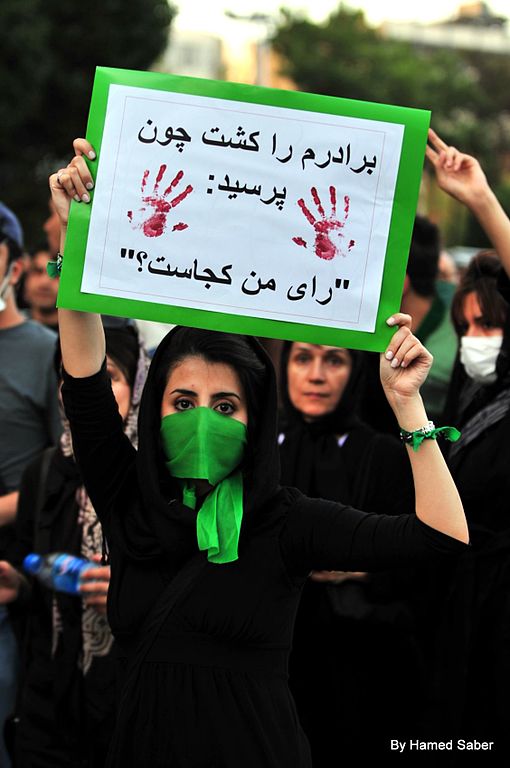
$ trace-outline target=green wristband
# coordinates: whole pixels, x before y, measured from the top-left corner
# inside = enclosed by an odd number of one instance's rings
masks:
[[[51,278],[55,278],[60,277],[63,261],[63,257],[59,251],[56,256],[56,261],[48,261],[46,267],[47,273]]]
[[[411,432],[400,428],[400,437],[403,443],[411,445],[414,451],[417,451],[422,442],[426,439],[431,439],[436,440],[438,436],[442,436],[451,442],[455,442],[460,438],[461,434],[455,427],[447,426],[436,428],[433,422],[429,421],[425,426]]]

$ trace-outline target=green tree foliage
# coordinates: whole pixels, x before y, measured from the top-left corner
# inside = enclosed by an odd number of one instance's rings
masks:
[[[3,32],[0,58],[0,198],[17,212],[24,225],[29,245],[34,245],[43,237],[41,226],[47,215],[47,174],[67,160],[72,150],[72,139],[85,133],[91,91],[96,66],[103,66],[145,70],[154,63],[167,45],[169,28],[176,11],[166,0],[89,0],[84,4],[54,0],[0,0],[0,28]]]
[[[451,109],[453,103],[462,103],[473,98],[476,92],[475,76],[455,54],[445,51],[416,50],[407,43],[384,38],[380,32],[367,24],[362,11],[349,9],[341,5],[323,24],[315,24],[287,10],[282,10],[282,18],[274,38],[275,49],[283,56],[285,73],[303,89],[342,97],[444,111]]]
[[[300,14],[283,9],[272,43],[282,57],[282,72],[292,79],[300,90],[431,110],[433,126],[446,141],[478,157],[492,184],[497,187],[504,178],[504,161],[508,156],[510,121],[510,56],[415,46],[408,43],[389,39],[366,22],[363,12],[342,5],[323,23],[317,25]],[[466,235],[478,240],[473,223],[468,221]]]

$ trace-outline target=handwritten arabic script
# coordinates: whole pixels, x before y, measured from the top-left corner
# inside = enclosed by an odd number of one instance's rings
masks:
[[[293,160],[297,161],[304,172],[309,161],[315,168],[326,169],[331,163],[344,166],[353,173],[358,175],[365,172],[370,176],[377,167],[378,160],[375,154],[369,160],[365,152],[362,160],[351,165],[351,142],[322,152],[310,145],[304,149],[296,148],[290,143],[285,144],[284,156],[279,156],[278,147],[283,141],[275,131],[270,137],[259,130],[254,130],[247,136],[244,127],[239,124],[233,136],[228,137],[228,132],[224,130],[220,133],[220,126],[215,126],[208,131],[203,131],[200,140],[205,145],[225,149],[263,153],[272,156],[281,164],[286,164]],[[174,147],[182,154],[186,144],[193,142],[190,132],[181,126],[174,129],[170,125],[160,132],[152,119],[147,119],[146,123],[139,131],[137,137],[139,142],[146,145],[156,143],[165,147],[175,142]],[[165,138],[157,138],[159,134]],[[147,136],[145,132],[148,126]]]
[[[194,259],[191,266],[183,268],[171,265],[163,255],[152,259],[146,251],[136,251],[132,248],[122,247],[120,251],[120,257],[126,262],[138,263],[137,270],[140,274],[145,268],[149,274],[166,277],[189,280],[201,283],[206,290],[210,290],[212,285],[234,285],[234,278],[232,274],[234,267],[232,263],[223,265],[220,270],[216,271],[210,267],[200,266],[198,259]],[[313,275],[311,279],[295,285],[284,286],[284,294],[286,299],[291,302],[300,301],[307,298],[322,306],[329,304],[333,298],[335,290],[339,289],[348,290],[351,280],[336,277],[333,284],[328,287],[327,291],[321,290],[319,286],[320,281],[317,275]],[[243,279],[239,286],[240,290],[244,295],[252,297],[257,296],[263,291],[277,292],[278,286],[276,278],[272,276],[267,279],[261,279],[256,270],[251,270],[249,275]]]
[[[353,330],[373,330],[381,287],[403,126],[356,117],[182,92],[114,85],[110,87],[82,284],[82,291],[160,305],[187,309]]]

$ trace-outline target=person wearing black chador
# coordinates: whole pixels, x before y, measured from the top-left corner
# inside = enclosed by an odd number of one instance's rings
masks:
[[[436,442],[417,431],[428,422],[418,390],[432,362],[429,354],[409,330],[410,317],[398,313],[388,322],[397,328],[381,361],[382,383],[402,427],[422,442],[416,451],[408,448],[415,480],[416,514],[392,516],[367,514],[342,503],[308,498],[296,489],[280,486],[277,440],[277,400],[274,368],[258,342],[252,337],[177,327],[163,339],[152,360],[140,407],[138,453],[124,437],[104,371],[104,344],[100,316],[60,309],[59,324],[65,374],[63,396],[78,463],[109,543],[111,564],[108,615],[123,661],[116,728],[109,753],[108,767],[187,768],[310,768],[309,748],[288,687],[287,664],[295,614],[303,585],[310,570],[375,570],[458,554],[465,549],[469,538],[461,503]],[[94,184],[85,159],[94,149],[86,139],[76,139],[72,163],[50,177],[51,195],[62,224],[63,246],[70,200]]]
[[[380,573],[313,573],[305,584],[297,615],[290,664],[290,685],[305,732],[310,739],[314,768],[331,766],[331,755],[340,743],[337,724],[342,723],[341,745],[343,757],[383,756],[392,733],[406,739],[419,718],[426,696],[420,645],[415,626],[416,574],[410,568]],[[364,354],[355,350],[285,341],[280,364],[280,398],[282,402],[278,437],[283,485],[294,486],[307,495],[342,502],[375,514],[408,514],[414,512],[414,493],[409,459],[399,440],[387,434],[380,434],[361,421],[356,412],[364,377]],[[387,708],[387,697],[391,685],[393,705]],[[370,725],[370,739],[366,738],[367,721]]]
[[[87,572],[94,580],[79,597],[53,592],[35,580],[29,584],[22,575],[22,560],[30,551],[42,554],[61,552],[83,557],[99,563],[106,545],[100,524],[75,461],[69,424],[64,418],[64,429],[58,448],[50,449],[28,465],[22,477],[16,523],[16,538],[9,552],[10,562],[0,562],[0,584],[12,610],[19,619],[22,669],[16,716],[20,719],[13,735],[16,768],[101,768],[104,764],[113,728],[115,707],[115,648],[106,617],[106,596],[110,568],[105,565]],[[123,423],[124,435],[136,446],[138,408],[148,366],[148,357],[139,340],[133,324],[116,318],[105,318],[107,371]],[[60,376],[60,356],[58,346],[54,361]]]
[[[509,510],[510,488],[510,450],[508,440],[510,429],[510,306],[498,289],[498,281],[507,282],[496,253],[482,252],[471,261],[454,296],[452,314],[460,342],[460,353],[454,371],[447,402],[450,416],[460,425],[463,437],[446,451],[447,460],[462,498],[470,528],[471,548],[456,563],[434,573],[437,584],[438,604],[443,606],[442,619],[438,624],[437,645],[441,651],[438,681],[435,727],[461,737],[469,732],[494,745],[484,761],[489,765],[505,765],[510,759],[510,739],[508,733],[508,692],[510,685],[510,649],[508,644],[510,621],[510,523]],[[462,755],[457,755],[457,764],[463,764]]]
[[[510,764],[510,739],[508,725],[508,692],[510,688],[510,503],[510,305],[510,220],[493,192],[477,159],[448,145],[431,130],[427,155],[442,189],[468,207],[478,221],[495,251],[481,251],[472,259],[460,281],[452,302],[452,318],[459,341],[459,350],[448,394],[445,417],[454,420],[463,433],[460,441],[446,448],[445,455],[463,502],[470,528],[472,545],[455,564],[434,571],[437,584],[436,594],[443,598],[443,615],[437,631],[437,644],[442,660],[437,678],[438,696],[431,734],[446,733],[493,744],[481,759],[484,765],[504,766]],[[464,765],[467,754],[462,752],[452,755],[452,764]],[[477,765],[480,757],[475,753],[471,756]]]

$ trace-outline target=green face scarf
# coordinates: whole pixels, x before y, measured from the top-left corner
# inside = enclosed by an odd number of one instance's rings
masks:
[[[243,484],[241,471],[234,472],[242,460],[246,443],[246,426],[239,421],[206,407],[200,407],[162,417],[161,433],[165,455],[169,459],[166,463],[171,475],[181,480],[183,487],[183,502],[192,509],[196,509],[196,495],[193,480],[202,478],[215,487],[205,498],[197,514],[197,537],[199,549],[208,551],[208,561],[216,563],[227,563],[238,559],[238,544],[243,511]]]

